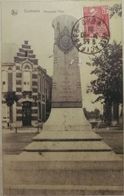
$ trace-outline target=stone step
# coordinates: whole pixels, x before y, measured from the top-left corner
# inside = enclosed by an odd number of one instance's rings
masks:
[[[4,180],[3,178],[4,190],[5,196],[39,196],[44,195],[50,196],[55,195],[60,196],[64,196],[92,195],[123,195],[122,191],[123,179],[122,171],[123,167],[123,163],[121,158],[110,151],[110,152],[74,152],[65,153],[63,152],[59,153],[51,152],[45,152],[40,155],[37,153],[32,153],[23,152],[20,156],[16,155],[8,155],[4,157]]]
[[[90,162],[96,161],[94,162],[100,161],[101,163],[104,162],[117,161],[119,161],[123,158],[121,157],[113,152],[114,151],[106,151],[98,152],[100,151],[94,152],[60,152],[26,152],[26,151],[22,153],[21,152],[20,156],[16,156],[16,160],[22,161],[31,161],[35,160],[45,162],[43,161],[51,162],[55,161],[59,163],[62,161],[63,162],[70,162],[68,161],[79,163],[79,162],[92,161]],[[12,158],[14,156],[13,154]]]
[[[87,186],[94,185],[102,185],[109,186],[107,185],[116,186],[114,185],[122,186],[123,180],[122,170],[118,169],[114,170],[112,169],[110,170],[106,169],[97,170],[89,169],[85,170],[69,169],[45,169],[47,170],[41,169],[42,170],[34,169],[21,168],[20,170],[15,170],[11,169],[4,171],[4,184],[9,185],[16,185],[23,184],[28,185],[32,184],[37,185],[45,185],[49,184],[54,185],[63,185],[67,184],[76,185],[89,185]]]
[[[39,155],[39,158],[35,156],[23,156],[21,154],[21,157],[17,156],[11,157],[13,156],[10,156],[6,159],[4,159],[4,184],[7,185],[19,185],[23,184],[28,185],[34,184],[32,185],[45,185],[49,184],[54,185],[80,185],[85,186],[83,185],[91,186],[89,185],[110,186],[121,186],[123,182],[122,170],[123,166],[122,164],[122,160],[104,161],[84,161],[80,160],[76,161],[53,161],[52,158],[48,161],[42,160],[42,156]]]
[[[91,186],[73,185],[27,185],[21,184],[23,185],[19,185],[9,186],[5,187],[4,192],[6,196],[35,196],[50,196],[54,195],[59,196],[74,196],[91,195],[123,195],[123,193],[122,186]]]
[[[32,139],[34,140],[32,141],[95,141],[93,140],[97,141],[99,141],[103,138],[92,131],[82,131],[84,132],[80,131],[43,131]]]
[[[100,151],[98,152],[105,151],[111,151],[111,149],[108,145],[101,141],[82,141],[74,141],[76,142],[70,141],[44,141],[40,142],[34,141],[26,147],[25,146],[25,151],[30,152],[62,152],[78,152],[83,151],[87,152],[89,151],[91,152],[95,152]]]
[[[78,153],[72,153],[74,152],[66,153],[50,153],[48,152],[41,155],[34,153],[28,153],[28,154],[25,152],[20,155],[21,156],[13,155],[7,155],[4,159],[4,168],[8,170],[35,170],[52,170],[56,169],[63,170],[69,170],[67,169],[77,170],[122,170],[123,166],[122,158],[121,158],[117,156],[113,153],[112,155],[112,152],[104,153],[102,152],[100,157],[99,153],[95,153],[92,157],[90,156],[91,152],[85,153],[84,152]],[[101,158],[102,155],[103,161]],[[108,153],[108,157],[106,156]]]
[[[5,185],[16,185],[23,184],[28,185],[32,184],[37,185],[45,185],[49,184],[54,185],[69,185],[67,184],[76,185],[86,185],[90,186],[93,185],[97,186],[101,185],[110,186],[108,185],[115,186],[122,186],[123,184],[123,179],[122,170],[112,170],[114,169],[108,170],[103,169],[99,170],[90,170],[92,169],[86,170],[74,170],[70,169],[66,170],[67,169],[62,170],[60,169],[36,170],[24,169],[22,170],[14,170],[10,169],[12,170],[4,171],[4,179],[3,181]]]

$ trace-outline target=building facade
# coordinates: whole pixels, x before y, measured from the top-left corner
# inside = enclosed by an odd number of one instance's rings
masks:
[[[38,122],[45,122],[49,115],[51,106],[51,94],[52,80],[50,76],[49,77],[45,69],[38,65],[38,60],[34,54],[32,49],[28,42],[29,41],[24,41],[24,43],[19,49],[19,50],[14,58],[14,63],[6,63],[2,64],[2,98],[3,118],[2,116],[3,121],[3,125],[7,126],[8,123],[14,124],[12,125],[16,127],[31,126],[37,126]],[[14,100],[13,104],[7,104],[7,97],[11,103],[11,99],[15,99]]]

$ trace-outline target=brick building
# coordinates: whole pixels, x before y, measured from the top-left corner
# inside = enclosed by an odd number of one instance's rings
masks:
[[[4,63],[2,65],[2,106],[3,110],[2,115],[3,125],[5,125],[9,122],[13,124],[13,126],[21,127],[24,126],[35,126],[39,122],[37,121],[45,122],[48,117],[50,112],[51,104],[51,94],[52,80],[50,76],[49,77],[45,69],[38,65],[38,60],[33,52],[30,45],[29,46],[28,41],[24,41],[24,43],[19,49],[19,50],[14,58],[14,63],[8,63],[10,62]],[[7,96],[9,96],[9,101],[13,97],[17,98],[11,106],[7,106]]]

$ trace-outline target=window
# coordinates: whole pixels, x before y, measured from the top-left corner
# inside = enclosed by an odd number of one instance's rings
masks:
[[[2,92],[7,92],[8,90],[8,72],[4,70],[2,72]]]
[[[23,91],[31,91],[31,72],[29,71],[24,71],[23,74]]]
[[[12,91],[13,86],[13,82],[12,73],[8,73],[8,91]]]
[[[40,77],[40,73],[38,76],[38,92],[41,92],[41,89],[40,91],[41,87]]]
[[[22,85],[22,90],[25,91],[32,91],[32,68],[30,64],[29,63],[25,63],[24,65],[23,63],[23,70],[22,68],[23,73],[22,80],[23,80]]]
[[[41,109],[41,103],[40,102],[38,103],[39,105],[38,109],[39,107],[39,118],[41,121],[42,114],[41,116],[41,111],[42,107]]]
[[[29,56],[28,55],[28,51],[25,51],[25,57]]]

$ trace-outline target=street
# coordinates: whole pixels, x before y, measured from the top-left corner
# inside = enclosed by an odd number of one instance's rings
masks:
[[[3,141],[2,139],[3,147],[3,154],[20,154],[23,150],[26,145],[30,143],[31,143],[32,139],[36,134],[36,129],[34,129],[34,130],[30,132],[26,132],[25,130],[25,133],[22,129],[20,130],[16,133],[13,131],[8,129],[4,130],[3,128]]]

